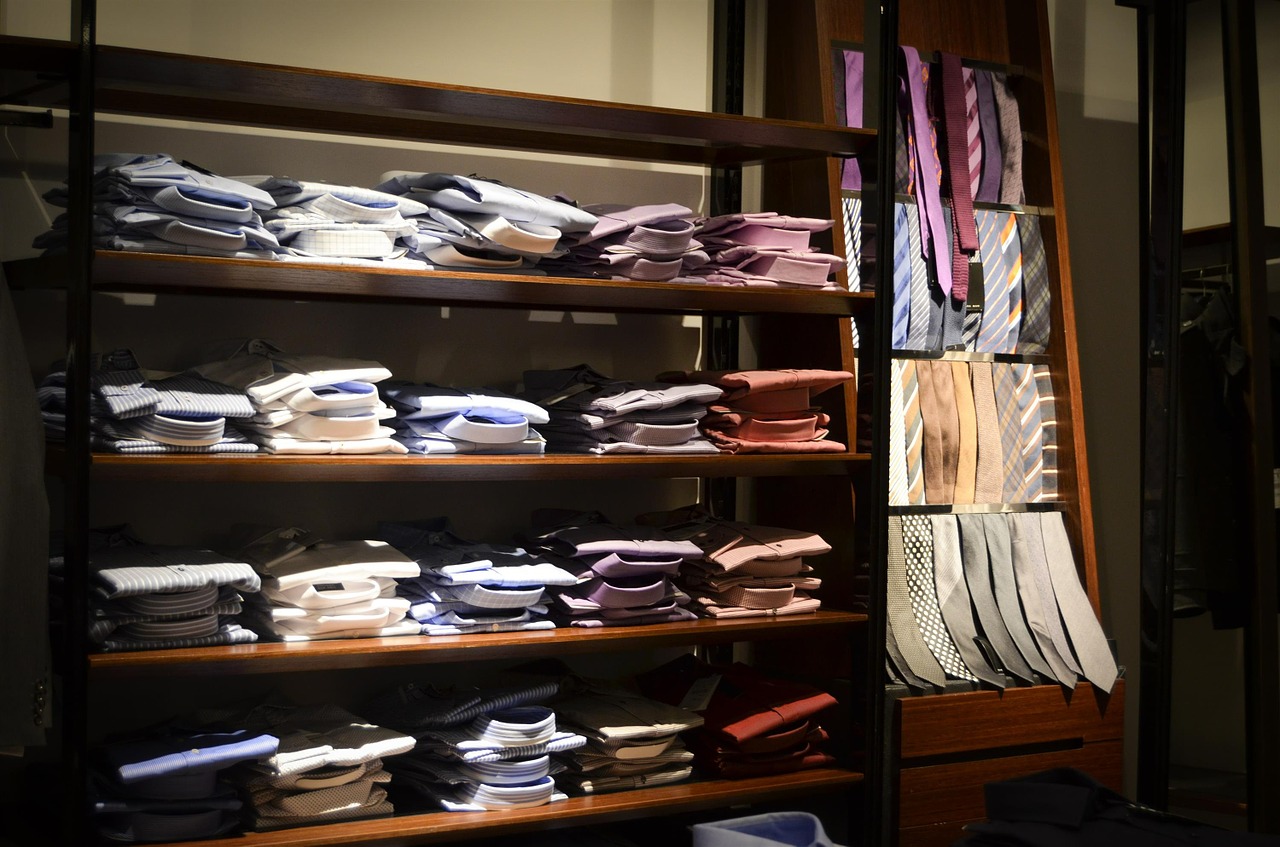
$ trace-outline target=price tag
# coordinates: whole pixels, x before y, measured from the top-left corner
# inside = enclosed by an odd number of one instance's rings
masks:
[[[721,679],[720,674],[713,674],[694,683],[686,694],[679,705],[680,707],[691,711],[698,712],[705,710],[709,705],[711,699]]]

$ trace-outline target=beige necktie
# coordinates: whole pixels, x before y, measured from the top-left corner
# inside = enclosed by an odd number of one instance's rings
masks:
[[[942,479],[944,503],[955,503],[955,489],[960,450],[960,426],[953,382],[953,372],[950,361],[935,361],[930,363],[933,374],[934,396],[938,409],[942,446]]]
[[[977,449],[974,502],[986,504],[1002,502],[1003,486],[1003,457],[999,421],[994,390],[992,364],[987,362],[972,362],[970,366],[977,433]]]
[[[953,503],[968,504],[975,502],[978,442],[976,414],[968,364],[963,362],[950,362],[959,429],[959,447]]]
[[[922,450],[925,498],[927,504],[948,504],[951,492],[946,488],[944,478],[943,420],[943,405],[938,397],[933,374],[932,362],[922,360],[915,363],[919,390],[921,416],[923,420],[923,437]]]

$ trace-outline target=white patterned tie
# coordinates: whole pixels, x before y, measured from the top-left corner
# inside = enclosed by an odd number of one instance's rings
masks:
[[[889,505],[895,506],[908,505],[908,496],[905,431],[903,404],[902,363],[894,359],[891,363],[890,386],[889,438]]]
[[[923,254],[920,216],[918,206],[914,204],[905,204],[908,218],[908,231],[910,255],[910,316],[907,349],[924,350],[928,349],[930,306],[929,281],[927,268]]]
[[[914,614],[925,643],[946,672],[951,676],[976,682],[976,678],[965,664],[944,624],[936,592],[934,574],[932,526],[928,516],[910,515],[901,517],[908,584]]]

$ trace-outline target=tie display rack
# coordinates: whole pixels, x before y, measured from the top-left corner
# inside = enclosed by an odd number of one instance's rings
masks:
[[[981,783],[1053,766],[1082,766],[1113,787],[1119,783],[1123,681],[1107,701],[1082,684],[1072,693],[1050,685],[985,692],[960,683],[935,696],[913,697],[884,684],[884,557],[887,517],[883,398],[849,383],[827,406],[833,437],[850,445],[849,453],[812,455],[453,457],[441,460],[394,456],[250,457],[91,454],[88,448],[88,364],[93,294],[122,293],[185,297],[328,301],[407,308],[461,306],[701,316],[707,328],[750,315],[756,343],[754,368],[836,368],[881,376],[888,368],[887,305],[871,291],[813,292],[333,266],[292,266],[260,261],[93,251],[88,231],[95,114],[112,113],[565,154],[701,166],[717,173],[762,166],[763,208],[840,220],[840,159],[860,156],[865,172],[892,173],[892,144],[876,153],[876,131],[838,126],[831,89],[830,48],[835,41],[868,44],[867,116],[876,125],[873,93],[891,104],[892,70],[898,42],[947,51],[1020,72],[1014,86],[1024,116],[1027,200],[1040,209],[1054,295],[1050,357],[1059,409],[1061,503],[1086,590],[1096,612],[1098,595],[1047,23],[1044,0],[887,2],[769,3],[765,118],[691,112],[247,63],[94,45],[94,3],[82,2],[79,44],[3,37],[5,90],[31,90],[26,101],[70,110],[71,249],[67,256],[7,262],[5,275],[16,291],[56,287],[68,291],[68,446],[49,452],[48,470],[65,478],[62,508],[67,532],[67,635],[60,664],[65,707],[60,717],[68,804],[83,805],[87,748],[109,730],[97,706],[114,701],[113,716],[175,676],[190,677],[196,690],[267,676],[324,689],[326,680],[388,678],[417,670],[460,671],[468,664],[746,643],[757,665],[818,681],[842,702],[839,766],[776,776],[694,782],[584,798],[516,812],[411,814],[231,837],[204,845],[424,844],[640,818],[741,814],[742,806],[827,801],[848,818],[848,843],[944,844],[957,838],[961,824],[981,817]],[[727,482],[702,485],[704,493],[750,479],[753,521],[819,532],[835,549],[822,563],[823,609],[810,617],[693,622],[619,629],[311,642],[108,654],[91,654],[84,634],[88,583],[86,533],[113,492],[202,484],[249,496],[257,486],[335,483],[308,489],[312,496],[342,498],[346,487],[433,483],[609,485],[690,477]],[[865,201],[864,236],[891,221],[892,211]],[[86,843],[84,815],[67,814],[67,843]],[[32,70],[65,84],[22,86]],[[195,705],[168,691],[175,712]],[[859,437],[870,435],[872,451],[858,452]],[[738,365],[734,349],[714,364]],[[859,406],[873,411],[866,433]],[[833,252],[844,251],[838,225]]]

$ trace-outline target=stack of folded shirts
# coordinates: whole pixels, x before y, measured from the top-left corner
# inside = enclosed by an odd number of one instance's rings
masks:
[[[389,816],[395,811],[387,796],[386,786],[393,777],[383,766],[383,759],[411,752],[416,744],[411,736],[366,721],[334,705],[301,707],[264,705],[237,719],[237,724],[263,729],[280,738],[277,753],[237,770],[231,776],[250,804],[249,819],[254,830],[271,830],[305,824]]]
[[[534,807],[565,798],[551,776],[555,767],[549,754],[577,749],[585,743],[584,737],[557,727],[556,713],[540,704],[557,693],[560,684],[551,680],[500,692],[441,692],[409,684],[369,704],[374,714],[386,715],[386,721],[414,733],[421,740],[414,755],[397,760],[393,766],[397,783],[433,800],[448,811],[480,811]]]
[[[232,787],[220,779],[226,769],[241,763],[263,760],[278,753],[278,737],[241,730],[226,732],[185,731],[168,728],[140,739],[109,744],[100,750],[101,769],[94,773],[91,791],[97,831],[107,839],[123,842],[164,842],[213,838],[239,828],[242,803]]]
[[[247,562],[202,549],[145,545],[132,545],[105,549],[92,553],[88,564],[92,573],[89,636],[105,652],[210,646],[257,641],[257,633],[241,627],[234,617],[241,611],[242,593],[257,593],[261,580]]]
[[[827,440],[829,418],[810,398],[853,378],[850,372],[813,369],[784,369],[717,372],[663,373],[658,378],[675,382],[703,383],[710,382],[723,389],[723,401],[713,405],[700,423],[701,430],[721,451],[733,453],[764,452],[845,452],[844,443]]]
[[[680,704],[702,714],[704,726],[685,737],[695,756],[694,765],[704,772],[730,778],[792,772],[832,764],[835,759],[822,748],[829,737],[816,720],[819,713],[837,703],[829,693],[802,683],[772,678],[746,665],[711,666],[687,654],[637,678],[643,693],[665,703]]]
[[[583,208],[597,217],[598,222],[590,231],[565,237],[572,246],[564,257],[544,266],[564,275],[575,276],[589,275],[609,278],[651,281],[670,281],[705,264],[710,259],[695,236],[699,227],[691,220],[692,210],[677,204],[664,204],[633,206],[618,204],[593,204]]]
[[[679,733],[697,728],[703,724],[703,718],[692,711],[647,698],[616,685],[592,682],[576,694],[554,701],[553,706],[564,725],[587,738],[587,745],[570,753],[556,754],[566,769],[556,777],[557,784],[569,791],[587,794],[629,789],[681,781],[691,776],[693,756],[680,740]]]
[[[391,546],[381,541],[365,540],[325,542],[298,528],[282,528],[256,534],[239,552],[262,576],[262,594],[250,612],[263,628],[285,642],[338,638],[416,635],[421,630],[417,622],[407,617],[409,601],[396,595],[396,579],[417,574],[418,565]]]
[[[590,231],[596,223],[595,216],[571,204],[483,178],[449,174],[395,171],[385,174],[377,190],[410,198],[428,208],[411,219],[416,231],[400,239],[410,250],[410,255],[436,267],[498,272],[509,272],[532,269],[542,258],[562,255],[564,251],[559,243],[563,234]]]
[[[831,546],[817,534],[788,529],[721,520],[694,508],[667,512],[639,516],[640,523],[662,526],[673,537],[691,541],[702,550],[702,558],[686,562],[681,569],[679,580],[682,588],[693,597],[695,610],[713,617],[751,617],[788,615],[817,611],[821,602],[808,594],[821,586],[821,580],[811,576],[812,568],[804,563],[803,557],[830,552]]]
[[[227,420],[243,421],[253,416],[253,405],[244,393],[190,373],[178,374],[142,370],[130,350],[118,350],[96,359],[91,377],[90,420],[90,446],[97,451],[125,453],[201,453],[256,452],[258,448],[235,429],[226,427]],[[37,393],[48,438],[55,441],[65,440],[66,417],[66,372],[60,363],[41,383]]]
[[[398,239],[414,232],[416,228],[407,218],[425,213],[426,207],[410,199],[360,187],[294,180],[286,177],[259,176],[240,178],[268,193],[275,201],[277,207],[264,215],[266,228],[288,249],[288,255],[281,258],[323,259],[394,260],[406,255],[406,248],[398,244]]]
[[[685,607],[690,599],[669,579],[686,559],[700,557],[701,551],[691,542],[674,539],[657,527],[617,526],[599,513],[578,513],[547,510],[534,513],[535,531],[530,546],[563,562],[579,579],[575,586],[553,589],[553,612],[559,622],[581,627],[621,626],[693,620],[696,616]]]
[[[381,523],[378,535],[417,562],[420,574],[399,580],[398,594],[410,603],[410,613],[427,635],[454,635],[471,633],[552,629],[556,625],[547,617],[546,586],[572,586],[579,580],[574,574],[522,548],[469,541],[455,535],[445,517],[410,523]]]
[[[584,364],[569,369],[525,371],[522,396],[547,408],[551,414],[551,423],[542,429],[550,446],[556,450],[597,454],[716,454],[718,448],[699,433],[699,422],[707,413],[707,405],[724,393],[714,385],[627,381],[608,378]]]
[[[460,389],[428,384],[414,384],[404,381],[391,381],[378,386],[382,396],[395,412],[395,439],[412,454],[543,454],[546,439],[529,424],[546,424],[549,418],[546,410],[530,402],[490,389]]]
[[[269,342],[257,338],[241,344],[230,356],[191,369],[198,375],[232,387],[248,395],[255,413],[251,420],[239,425],[247,437],[266,451],[279,454],[362,454],[388,452],[405,453],[406,449],[391,437],[395,430],[380,423],[395,415],[379,398],[375,384],[391,376],[390,372],[377,362],[324,355],[287,355]]]
[[[831,229],[832,220],[785,216],[770,212],[732,214],[704,219],[700,223],[699,237],[710,257],[709,261],[691,270],[692,275],[707,283],[720,284],[833,290],[838,287],[830,275],[845,262],[841,257],[820,252],[809,244],[812,233]]]
[[[166,154],[113,154],[95,155],[93,184],[94,198],[93,239],[97,246],[118,250],[251,258],[274,258],[281,249],[275,236],[265,228],[260,215],[276,205],[270,194],[242,182],[215,175],[187,163],[178,163]],[[50,252],[66,250],[69,220],[65,212],[54,221],[51,230],[37,237],[32,245]],[[68,189],[60,187],[47,192],[44,198],[54,206],[68,206]]]

